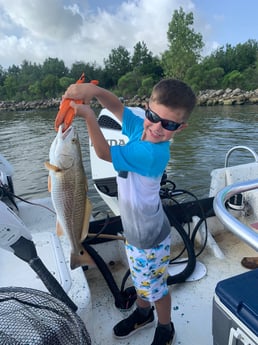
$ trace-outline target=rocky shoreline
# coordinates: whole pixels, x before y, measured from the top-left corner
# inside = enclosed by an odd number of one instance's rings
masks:
[[[232,89],[218,90],[210,90],[200,91],[197,96],[197,106],[235,105],[254,104],[258,104],[258,89],[251,91],[245,91],[237,88],[233,90]],[[60,103],[61,99],[57,98],[52,99],[33,101],[23,101],[19,102],[9,101],[0,101],[0,111],[25,111],[37,109],[41,109],[58,108]],[[144,107],[145,103],[148,101],[148,97],[140,97],[136,95],[136,96],[131,99],[122,99],[126,106],[135,106]],[[99,105],[97,101],[93,101],[92,106],[97,108]]]
[[[229,88],[225,90],[208,90],[200,91],[197,95],[197,106],[206,106],[227,105],[235,105],[254,104],[258,104],[258,89],[251,91],[245,91],[238,88],[233,90]],[[141,98],[136,95],[133,99],[124,101],[126,105],[131,106],[144,106],[144,104],[149,99],[146,97]]]

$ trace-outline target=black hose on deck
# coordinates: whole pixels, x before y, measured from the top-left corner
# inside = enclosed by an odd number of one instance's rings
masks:
[[[130,296],[126,296],[126,294],[122,294],[117,285],[111,273],[106,264],[99,254],[86,242],[88,241],[84,241],[82,244],[85,249],[89,254],[92,258],[96,264],[98,268],[102,274],[110,290],[114,297],[115,301],[115,306],[120,309],[127,309],[132,305],[134,301],[128,303],[128,297],[130,299],[129,300],[136,299],[136,295],[135,298],[133,297],[134,291],[132,290],[127,290],[130,291]]]
[[[171,213],[170,216],[170,221],[171,225],[173,225],[179,233],[182,238],[188,254],[188,259],[187,264],[184,270],[181,272],[173,276],[169,276],[167,280],[168,285],[185,282],[186,279],[191,275],[195,268],[196,264],[196,258],[193,244],[191,240],[185,231],[183,227],[176,219]]]

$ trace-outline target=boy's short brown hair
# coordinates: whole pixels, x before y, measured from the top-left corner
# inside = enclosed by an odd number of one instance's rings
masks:
[[[190,86],[183,82],[179,80],[171,78],[163,79],[154,86],[150,99],[153,102],[175,109],[184,109],[186,112],[186,116],[188,117],[194,108],[196,103],[196,97]]]

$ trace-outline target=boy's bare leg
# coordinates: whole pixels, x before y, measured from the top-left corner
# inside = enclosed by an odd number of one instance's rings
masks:
[[[155,302],[156,312],[157,310],[158,320],[161,325],[162,324],[167,325],[165,324],[170,324],[171,320],[171,297],[169,293],[168,294],[159,300]],[[138,297],[137,298],[136,303],[138,307],[142,308],[146,308],[150,307],[150,303]]]
[[[144,300],[137,296],[136,305],[140,308],[146,308],[151,307],[151,306],[150,302]]]
[[[155,305],[158,317],[158,320],[160,324],[164,324],[165,325],[170,324],[171,320],[171,297],[169,292],[168,294],[159,300],[155,302]]]

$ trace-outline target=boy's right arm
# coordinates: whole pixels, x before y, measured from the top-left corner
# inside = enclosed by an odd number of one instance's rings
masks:
[[[73,84],[68,88],[63,97],[66,98],[83,100],[84,104],[90,104],[90,101],[95,97],[101,105],[106,108],[110,111],[121,121],[123,116],[124,106],[117,96],[111,92],[103,88],[97,86],[91,83],[85,83],[81,84]]]

